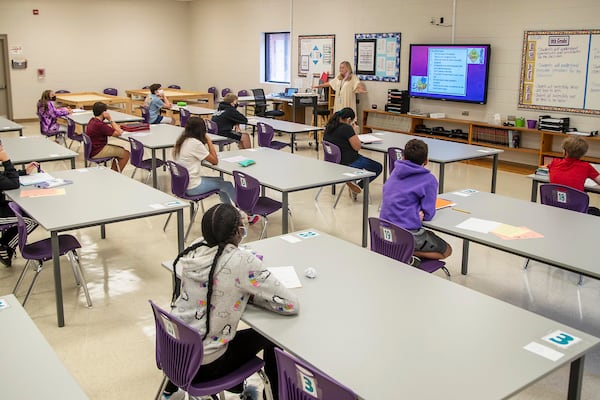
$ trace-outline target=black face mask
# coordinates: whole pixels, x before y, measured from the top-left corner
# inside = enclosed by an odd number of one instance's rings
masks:
[[[52,96],[50,99],[50,100],[55,101],[56,101],[56,96]]]

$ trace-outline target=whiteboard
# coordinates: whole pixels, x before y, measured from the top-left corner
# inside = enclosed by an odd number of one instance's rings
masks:
[[[298,56],[298,76],[307,77],[312,77],[321,76],[322,72],[327,72],[329,76],[334,76],[335,70],[335,35],[316,35],[306,36],[300,35],[298,38],[299,41],[298,46],[299,55]]]
[[[566,31],[525,31],[524,35],[520,89],[519,94],[519,108],[525,108],[591,114],[600,114],[600,30],[578,30]]]

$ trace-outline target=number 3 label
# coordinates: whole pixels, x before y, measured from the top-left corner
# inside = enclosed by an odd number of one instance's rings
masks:
[[[574,344],[578,343],[581,339],[562,331],[555,331],[544,337],[542,339],[558,347],[563,348],[567,348]]]
[[[297,372],[301,382],[301,386],[303,391],[316,398],[318,397],[317,392],[317,383],[313,376],[310,376],[297,369]]]

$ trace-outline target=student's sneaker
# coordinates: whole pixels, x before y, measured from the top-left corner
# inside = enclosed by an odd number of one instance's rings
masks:
[[[260,217],[259,215],[254,214],[252,215],[248,215],[248,222],[251,226],[252,225],[259,221]]]
[[[161,396],[161,400],[183,400],[185,397],[185,392],[181,390],[178,390],[178,391],[168,395],[163,392],[163,393]]]
[[[347,185],[349,189],[349,193],[350,197],[354,200],[357,200],[358,196],[362,191],[362,188],[354,182],[350,181],[345,183]]]
[[[12,258],[14,254],[14,249],[10,248],[9,246],[2,244],[0,244],[0,262],[7,267],[10,267],[12,264]]]
[[[422,262],[423,261],[419,258],[420,257],[412,256],[412,261],[411,259],[410,265],[414,267],[419,268],[419,267]]]
[[[262,400],[263,398],[262,393],[260,392],[258,387],[253,385],[246,385],[243,391],[240,395],[240,399],[249,400]]]

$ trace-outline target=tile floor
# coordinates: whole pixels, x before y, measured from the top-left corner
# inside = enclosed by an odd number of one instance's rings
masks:
[[[82,244],[82,262],[94,305],[91,309],[86,308],[83,294],[76,289],[70,268],[63,268],[63,282],[66,328],[57,328],[51,266],[47,266],[37,283],[26,309],[69,370],[91,399],[152,399],[162,376],[154,362],[153,320],[148,298],[166,306],[169,302],[171,283],[170,274],[160,266],[160,262],[176,255],[176,236],[174,222],[163,232],[164,216],[113,224],[107,227],[107,239],[101,241],[98,227],[73,232]],[[589,278],[578,288],[577,275],[534,262],[526,272],[522,269],[523,259],[477,245],[471,245],[470,274],[465,277],[460,274],[460,242],[448,237],[456,252],[447,262],[454,282],[543,315],[600,337],[600,282]],[[315,189],[291,194],[290,199],[295,229],[316,228],[358,244],[360,240],[359,218],[362,205],[344,194],[336,210],[332,209],[334,197],[324,190],[318,202],[314,203]],[[468,187],[489,191],[490,169],[465,164],[450,164],[446,171],[446,191]],[[569,369],[561,368],[513,397],[513,399],[565,399]],[[582,399],[600,399],[600,348],[589,353],[586,358]],[[497,193],[529,200],[530,182],[526,177],[508,172],[499,172]],[[24,264],[18,257],[11,268],[0,267],[0,294],[10,293]],[[372,185],[370,215],[378,215],[382,183],[380,178]],[[270,220],[269,233],[272,237],[280,232],[280,215],[276,214]],[[25,135],[38,135],[38,123],[25,123]],[[299,152],[301,156],[315,157],[315,151],[301,142]],[[66,163],[44,163],[45,171],[69,168]],[[250,228],[248,241],[257,239],[261,228],[259,224]],[[32,235],[33,239],[47,237],[48,233],[38,228]],[[198,223],[192,230],[191,237],[199,236],[200,230]],[[164,183],[168,182],[168,175],[162,171],[160,178]],[[592,203],[598,206],[598,196],[592,195]],[[133,168],[129,165],[124,173],[131,174]],[[213,205],[214,198],[206,201],[206,206]],[[83,161],[80,155],[77,165],[82,168]],[[437,174],[437,166],[431,165],[433,172]],[[373,158],[380,160],[380,154],[374,154]],[[125,192],[114,196],[128,196]]]

